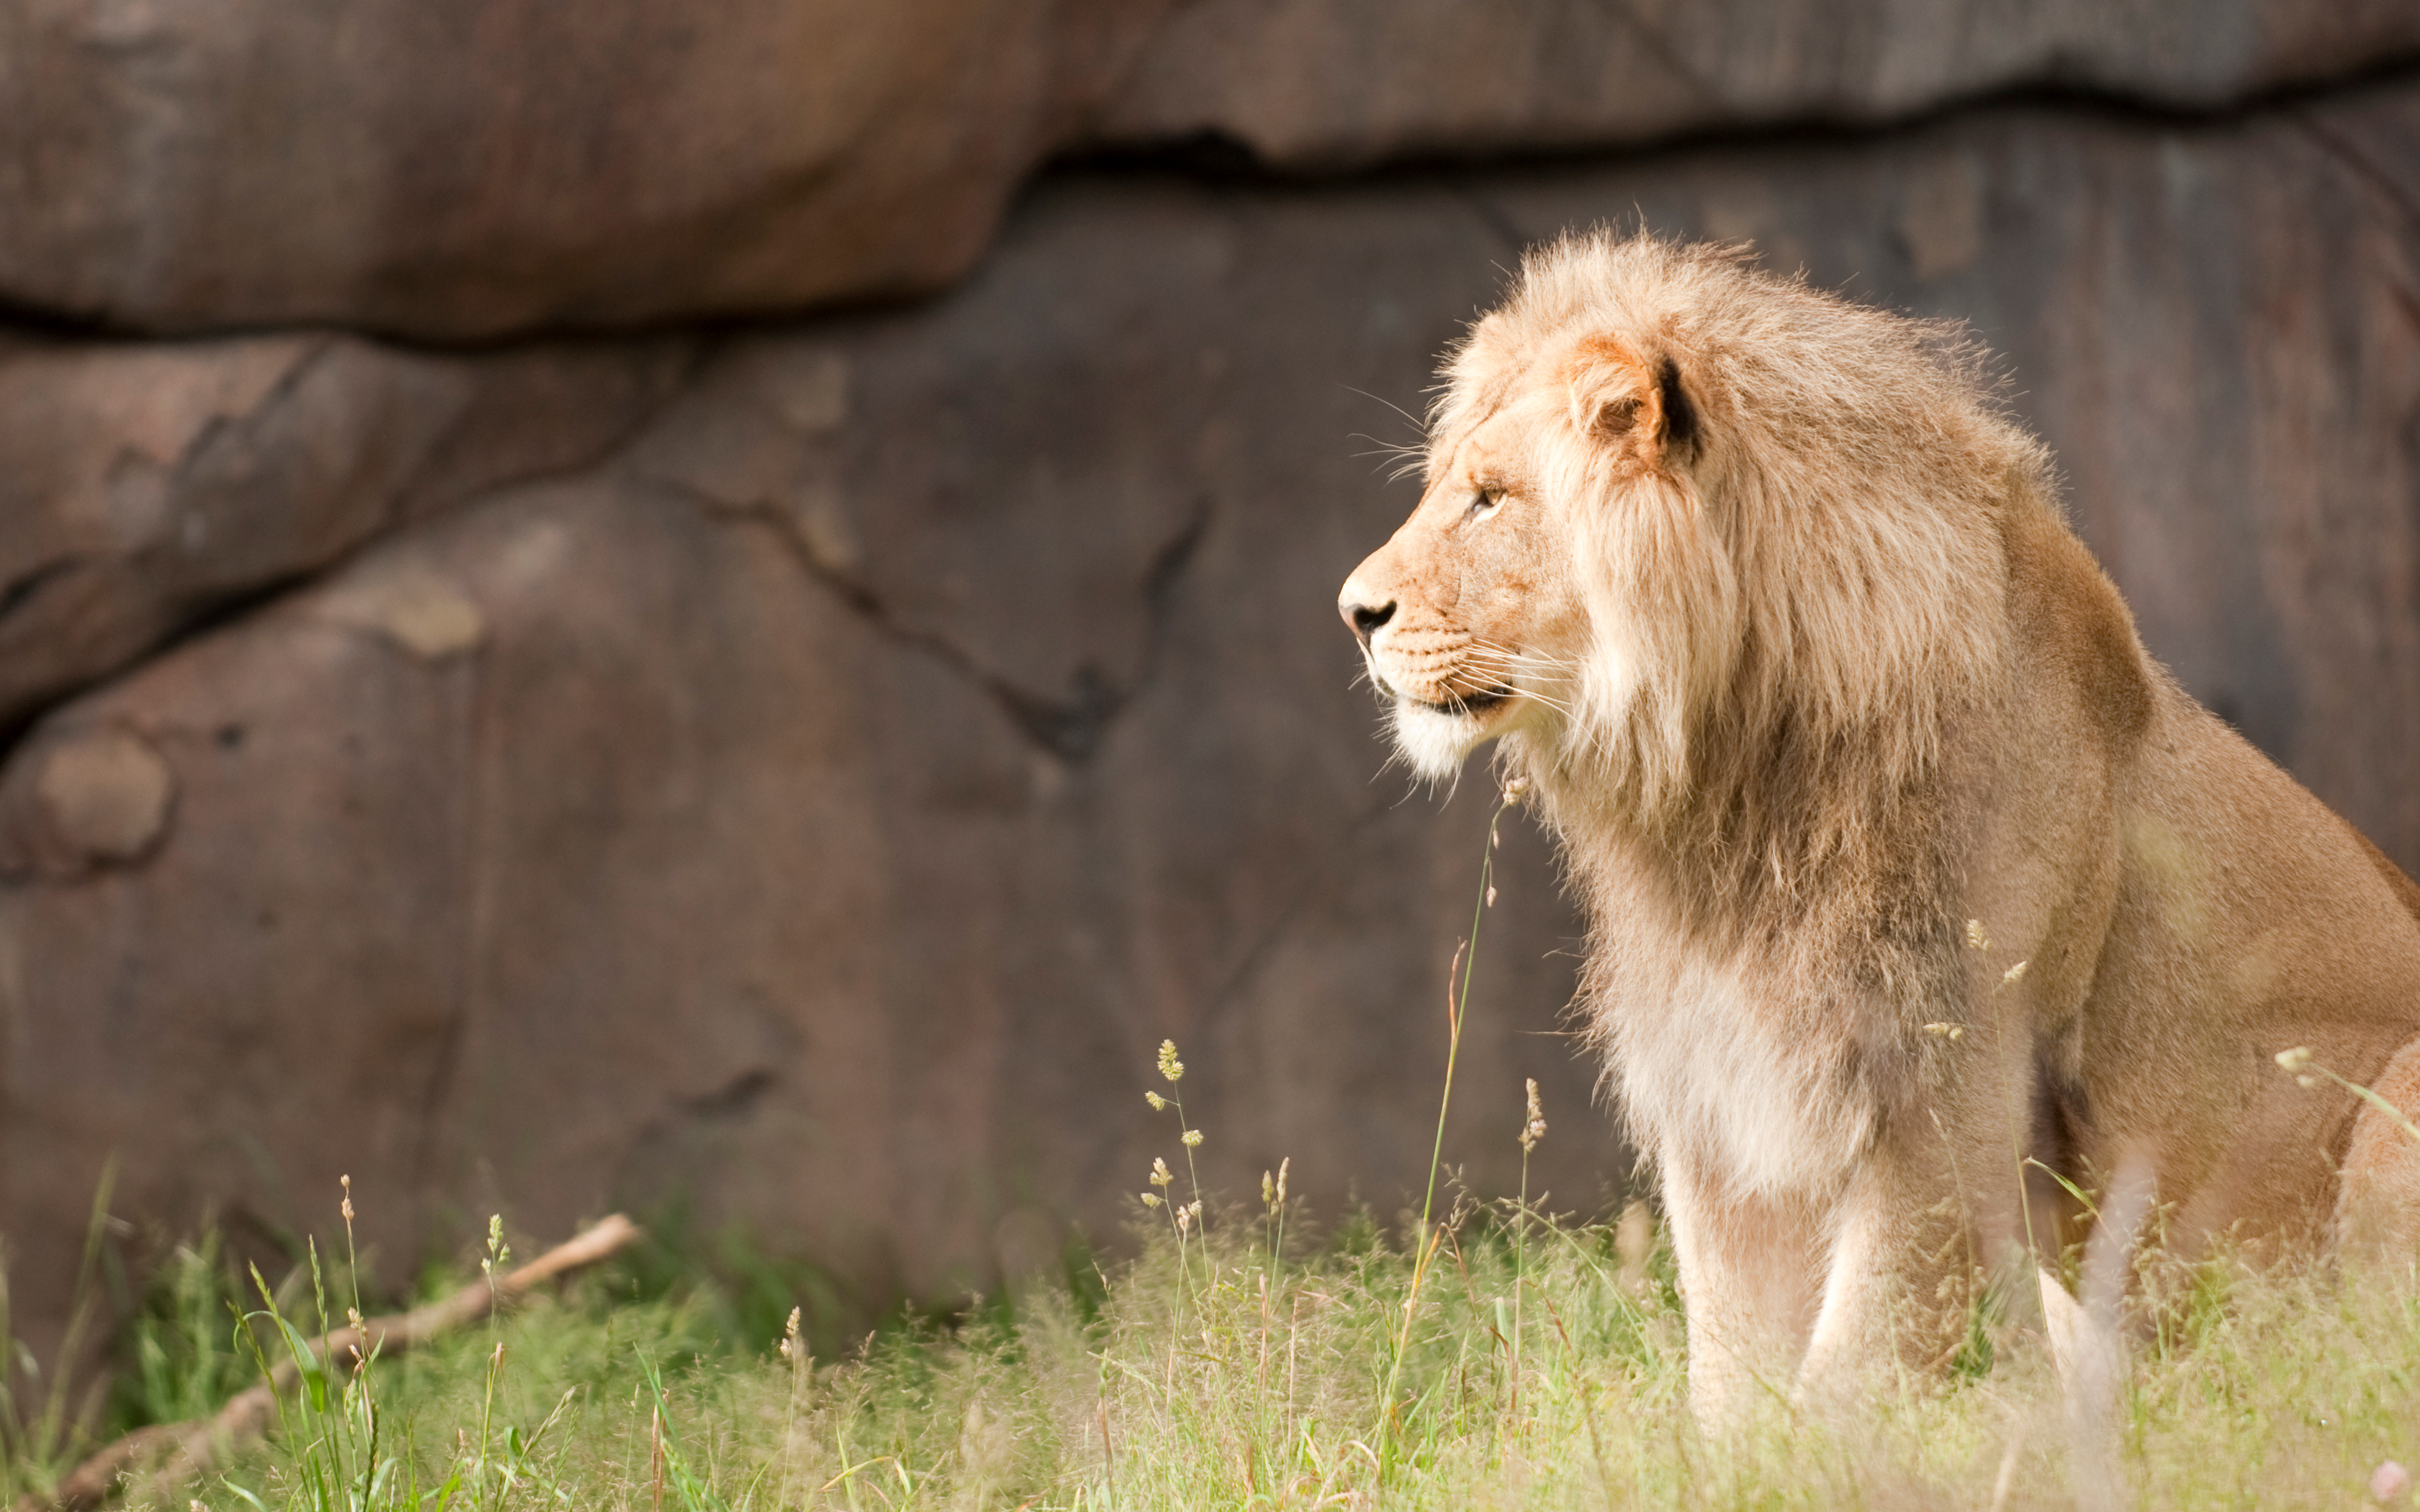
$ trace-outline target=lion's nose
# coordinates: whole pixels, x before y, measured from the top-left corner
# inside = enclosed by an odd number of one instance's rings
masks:
[[[1367,646],[1376,631],[1390,619],[1396,609],[1395,601],[1390,600],[1382,605],[1373,606],[1357,601],[1357,595],[1348,593],[1340,603],[1340,612],[1361,643]]]

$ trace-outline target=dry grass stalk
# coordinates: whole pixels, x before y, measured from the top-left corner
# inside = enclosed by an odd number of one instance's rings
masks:
[[[140,1427],[89,1457],[59,1483],[48,1499],[29,1495],[19,1500],[14,1512],[92,1512],[135,1479],[158,1488],[208,1475],[263,1435],[272,1416],[278,1394],[292,1389],[300,1374],[293,1360],[276,1365],[269,1379],[236,1395],[209,1418]],[[330,1363],[405,1350],[475,1321],[558,1276],[607,1258],[641,1237],[644,1231],[623,1214],[613,1214],[529,1263],[492,1280],[483,1278],[439,1301],[405,1312],[330,1331],[318,1342]]]

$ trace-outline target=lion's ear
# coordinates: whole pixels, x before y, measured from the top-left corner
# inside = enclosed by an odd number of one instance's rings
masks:
[[[1667,354],[1645,354],[1616,335],[1597,335],[1583,339],[1575,349],[1566,377],[1574,425],[1595,440],[1636,455],[1648,467],[1661,466],[1674,447],[1685,447],[1695,440],[1696,418],[1674,361]]]

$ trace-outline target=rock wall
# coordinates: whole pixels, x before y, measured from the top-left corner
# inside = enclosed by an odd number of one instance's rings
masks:
[[[2173,37],[2164,8],[1937,8],[1759,0],[1704,8],[1204,0],[1178,8],[920,4],[844,26],[814,0],[744,7],[706,29],[638,0],[601,12],[366,4],[297,18],[272,0],[193,8],[0,0],[0,287],[29,312],[0,359],[0,1221],[23,1312],[55,1316],[103,1164],[130,1216],[276,1231],[323,1226],[342,1171],[388,1256],[411,1257],[497,1208],[541,1235],[616,1202],[743,1226],[868,1288],[945,1292],[1033,1262],[1074,1220],[1109,1233],[1173,1127],[1141,1103],[1155,1045],[1177,1038],[1209,1180],[1238,1195],[1279,1160],[1325,1212],[1357,1196],[1390,1211],[1425,1171],[1443,1057],[1443,973],[1468,917],[1490,796],[1412,792],[1386,757],[1332,604],[1337,583],[1413,502],[1382,452],[1410,439],[1433,360],[1530,241],[1603,220],[1760,244],[1768,262],[1905,310],[1966,319],[2007,357],[2013,403],[2059,451],[2076,518],[2180,676],[2411,868],[2420,849],[2420,75],[2394,69],[2420,35],[2409,7],[2218,6]],[[1543,1081],[1555,1127],[1535,1174],[1562,1205],[1593,1209],[1620,1188],[1626,1162],[1558,1026],[1577,935],[1539,837],[1510,820],[1447,1150],[1481,1192],[1514,1180],[1521,1077]],[[1127,156],[1045,174],[975,261],[1018,175],[1055,146],[1140,147],[1213,132],[1293,174],[1194,176]],[[945,283],[923,302],[737,322],[704,318]],[[1934,109],[1956,97],[2038,84],[2069,91]],[[1713,126],[1733,134],[1646,149],[1623,145]]]
[[[1993,91],[2048,87],[2202,108],[2420,55],[2420,11],[2403,0],[2068,0],[2016,6],[1987,0],[735,0],[705,13],[682,0],[5,0],[0,31],[0,300],[114,327],[180,330],[321,322],[440,340],[790,310],[816,301],[939,288],[972,266],[1019,180],[1053,152],[1218,136],[1291,168],[1362,166],[1403,155],[1581,149],[1791,122],[1883,120]]]

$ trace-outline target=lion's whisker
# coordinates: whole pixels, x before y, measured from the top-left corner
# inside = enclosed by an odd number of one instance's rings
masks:
[[[1423,437],[1427,435],[1429,426],[1421,417],[1416,416],[1392,402],[1375,394],[1350,385],[1343,385],[1347,391],[1377,401],[1404,418],[1422,433]]]

